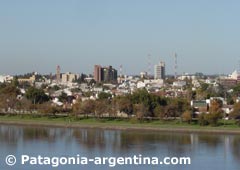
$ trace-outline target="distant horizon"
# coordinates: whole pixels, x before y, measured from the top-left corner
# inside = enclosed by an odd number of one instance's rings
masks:
[[[51,75],[56,75],[56,71],[54,72],[48,72],[50,73],[45,72],[33,71],[28,71],[30,72],[18,73],[14,74],[10,74],[0,73],[0,76],[8,76],[6,75],[13,76],[20,76],[28,74],[36,73],[40,75],[48,75],[53,74]],[[236,69],[230,73],[225,74],[225,73],[220,74],[216,73],[213,73],[207,74],[203,72],[187,73],[177,74],[177,76],[191,75],[195,75],[197,73],[201,73],[205,76],[226,76],[232,74],[235,70],[236,72]],[[81,72],[63,71],[65,72],[61,71],[61,75],[62,74],[70,72],[69,73],[77,74],[81,75],[82,74],[89,75],[93,75],[93,71],[92,73],[82,72]],[[139,74],[124,74],[122,75],[133,76],[140,76],[140,72]],[[166,76],[175,76],[174,73],[170,74],[167,73]],[[154,77],[154,73],[151,73],[150,76]],[[118,77],[119,75],[119,70],[117,70],[118,72]]]
[[[151,74],[154,74],[154,65],[161,61],[166,62],[166,74],[174,74],[174,60],[173,53],[177,52],[178,74],[201,72],[205,74],[231,74],[234,70],[239,69],[240,52],[239,48],[240,40],[240,22],[237,22],[240,15],[240,1],[235,0],[229,1],[222,1],[214,0],[210,1],[204,0],[195,2],[188,0],[177,1],[177,0],[164,1],[152,0],[134,0],[130,1],[126,0],[118,1],[104,0],[100,1],[96,0],[87,1],[79,0],[54,0],[50,1],[46,0],[39,1],[23,0],[21,1],[15,0],[0,2],[0,54],[1,58],[0,67],[0,74],[22,74],[34,71],[43,74],[55,73],[56,65],[60,65],[63,72],[67,72],[92,74],[94,64],[107,65],[111,65],[118,70],[121,64],[123,67],[123,74],[132,74],[137,75],[144,71],[148,72],[149,62],[151,63]]]

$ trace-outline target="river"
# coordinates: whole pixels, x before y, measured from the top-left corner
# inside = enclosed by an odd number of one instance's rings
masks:
[[[190,133],[171,133],[139,131],[128,131],[114,130],[92,129],[66,128],[31,127],[29,126],[22,126],[0,125],[0,170],[82,170],[108,169],[117,170],[144,170],[148,169],[155,170],[212,170],[235,170],[239,169],[240,155],[240,136],[236,135],[202,134]],[[60,165],[54,168],[52,165],[31,165],[28,163],[22,165],[21,158],[22,155],[26,155],[36,157],[40,155],[44,157],[85,157],[89,158],[100,157],[131,157],[135,155],[146,157],[157,157],[161,159],[165,157],[191,157],[191,165],[117,165],[111,168],[109,164],[103,165],[97,165],[93,163],[86,165]],[[16,165],[8,166],[5,162],[6,155],[14,155],[17,160]]]

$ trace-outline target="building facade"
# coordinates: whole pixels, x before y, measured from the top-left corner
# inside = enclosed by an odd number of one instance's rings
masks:
[[[78,74],[74,74],[69,72],[62,74],[62,79],[61,77],[62,83],[72,83],[72,82],[77,80],[79,77],[79,75]]]
[[[61,81],[61,69],[59,65],[58,65],[56,69],[56,82],[58,85]]]
[[[11,82],[13,80],[13,76],[8,75],[6,76],[0,75],[0,83],[9,82]]]
[[[157,79],[165,79],[165,63],[163,62],[158,63],[160,64],[155,65],[154,70],[154,78]]]
[[[25,83],[26,82],[30,84],[34,84],[35,80],[36,82],[36,77],[37,76],[33,75],[29,78],[18,78],[18,82],[21,83]]]
[[[101,82],[102,80],[102,67],[99,65],[95,65],[94,68],[94,80],[97,82]]]
[[[117,80],[117,70],[112,67],[113,66],[103,67],[99,65],[95,65],[94,68],[94,80],[97,82],[116,82]]]

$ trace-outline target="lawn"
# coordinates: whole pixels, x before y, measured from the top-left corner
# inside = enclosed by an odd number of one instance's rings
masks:
[[[219,120],[219,126],[215,127],[207,126],[200,126],[196,121],[189,124],[185,122],[181,122],[180,120],[156,120],[140,121],[134,118],[128,119],[119,119],[97,118],[84,118],[76,119],[72,117],[55,117],[27,115],[2,115],[0,118],[0,123],[23,124],[21,125],[28,124],[35,125],[43,124],[41,125],[62,126],[70,126],[101,127],[105,127],[112,128],[116,127],[121,128],[129,128],[146,129],[150,128],[157,129],[175,129],[198,130],[203,130],[201,131],[210,130],[235,130],[233,131],[239,130],[240,132],[240,127],[236,125],[234,120]]]

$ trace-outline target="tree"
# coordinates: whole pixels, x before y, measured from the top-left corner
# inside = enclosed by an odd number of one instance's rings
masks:
[[[222,111],[221,109],[223,104],[221,100],[215,99],[211,101],[211,105],[209,109],[209,114],[206,115],[206,119],[210,125],[215,126],[219,125],[218,124],[218,121],[221,117],[222,119]]]
[[[131,100],[126,96],[123,96],[117,99],[117,104],[120,112],[123,112],[129,115],[131,115],[133,112],[133,105]]]
[[[209,87],[209,84],[205,83],[202,83],[201,85],[201,89],[202,91],[206,91]]]
[[[57,106],[56,106],[49,102],[47,102],[38,106],[40,107],[38,108],[41,113],[48,116],[52,116],[50,115],[56,116],[56,113],[60,113],[61,112],[61,108],[60,108]]]
[[[139,103],[141,104],[135,104],[134,107],[134,112],[137,118],[138,118],[141,122],[146,115],[147,117],[147,113],[148,111],[146,107],[143,103]]]
[[[131,100],[133,103],[134,104],[138,104],[142,103],[147,107],[151,105],[151,96],[146,89],[140,89],[138,90],[131,95]]]
[[[212,126],[217,126],[218,125],[218,121],[221,117],[221,116],[220,112],[213,112],[205,115],[207,116],[205,118],[208,123]]]
[[[8,94],[10,95],[6,94],[0,94],[0,107],[6,111],[10,111],[8,110],[11,109],[9,110],[14,109],[16,108],[17,100],[16,96],[13,94]]]
[[[177,109],[177,105],[173,104],[175,103],[172,103],[168,104],[165,108],[165,115],[168,117],[172,117],[176,118],[177,116],[177,111],[178,113]]]
[[[201,114],[199,117],[199,124],[202,125],[206,125],[210,124],[212,126],[216,126],[218,125],[218,121],[221,117],[222,119],[222,109],[221,111],[222,106],[222,102],[223,101],[219,100],[216,99],[211,101],[211,105],[209,109],[209,113],[207,114]]]
[[[111,101],[110,105],[111,105],[108,109],[108,111],[111,117],[116,117],[117,115],[118,109],[117,105],[117,101],[116,98],[113,98]]]
[[[236,96],[240,96],[240,84],[237,84],[233,89],[233,94]]]
[[[14,109],[16,107],[17,99],[17,95],[21,93],[20,92],[19,90],[15,85],[11,84],[2,84],[0,88],[0,107],[3,109],[5,109],[5,111],[10,109]]]
[[[32,109],[32,105],[31,101],[30,101],[24,97],[25,98],[21,98],[23,99],[17,101],[16,105],[16,109],[25,113],[30,112],[31,114]]]
[[[68,102],[68,95],[64,92],[63,91],[59,97],[59,101],[63,102],[64,103]]]
[[[213,100],[211,100],[211,104],[209,110],[210,114],[212,112],[222,112],[221,107],[222,109],[223,104],[221,100],[215,99]]]
[[[20,95],[20,92],[18,88],[13,84],[5,84],[1,86],[0,90],[0,94],[15,95],[16,97],[19,93]]]
[[[163,106],[157,105],[154,110],[154,117],[160,117],[158,118],[163,119],[165,115],[165,111]]]
[[[158,96],[151,94],[150,95],[146,89],[139,89],[131,95],[131,100],[133,104],[144,104],[144,105],[147,110],[147,114],[149,114],[145,116],[148,116],[153,117],[154,115],[154,110],[157,106],[158,105],[165,106],[167,104],[166,100],[161,98]]]
[[[207,89],[209,88],[209,85],[205,83],[202,83],[200,89],[199,87],[196,91],[196,96],[198,100],[206,99],[208,95]]]
[[[237,104],[234,104],[233,110],[230,114],[230,116],[229,114],[230,118],[232,118],[236,120],[236,125],[237,123],[240,127],[240,120],[239,122],[240,118],[240,103],[235,103]]]
[[[34,104],[41,104],[45,102],[49,101],[49,95],[48,97],[42,89],[38,89],[34,87],[31,87],[26,91],[26,95],[25,93],[27,99],[32,100],[30,101]]]
[[[236,103],[235,105],[234,103],[233,110],[230,114],[230,118],[234,118],[235,119],[239,117],[240,117],[240,103]]]
[[[189,110],[185,111],[182,115],[182,117],[183,121],[189,122],[187,123],[190,124],[192,120],[192,112]]]
[[[61,89],[58,85],[55,85],[51,88],[55,91],[57,91]]]
[[[200,126],[205,126],[209,124],[207,120],[206,119],[206,115],[208,114],[204,113],[201,113],[198,118],[198,122]]]
[[[113,96],[111,94],[104,92],[100,92],[98,95],[98,97],[100,100],[105,99],[109,99]]]
[[[108,105],[106,100],[97,100],[95,103],[95,114],[98,118],[102,116],[103,114],[107,112],[109,107],[108,106],[110,105]]]
[[[74,105],[73,110],[75,114],[76,119],[78,116],[79,115],[81,114],[87,117],[88,117],[89,114],[93,114],[95,111],[96,106],[96,102],[92,100],[85,100],[87,101],[79,102],[78,102]]]
[[[12,81],[12,85],[16,87],[20,86],[19,85],[19,83],[17,77],[14,77]]]

